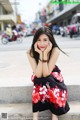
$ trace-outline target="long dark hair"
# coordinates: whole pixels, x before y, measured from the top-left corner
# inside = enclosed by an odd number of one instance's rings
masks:
[[[34,45],[37,41],[40,36],[40,35],[44,34],[48,36],[50,41],[52,44],[52,49],[50,51],[49,58],[50,60],[50,56],[53,48],[57,47],[59,50],[65,54],[67,54],[65,52],[61,50],[59,46],[57,44],[55,40],[52,32],[50,28],[45,26],[40,28],[36,31],[36,32],[34,36],[33,41],[31,46],[30,53],[31,57],[35,58],[35,59],[38,64],[39,57],[39,53],[37,53],[34,49]]]

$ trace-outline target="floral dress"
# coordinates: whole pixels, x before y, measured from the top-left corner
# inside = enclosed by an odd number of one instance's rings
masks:
[[[59,68],[57,68],[59,67],[55,65],[55,66],[52,72],[49,76],[45,77],[37,78],[35,74],[33,73],[32,77],[31,75],[31,81],[32,79],[34,86],[33,84],[32,99],[32,106],[33,112],[35,112],[47,110],[49,109],[52,113],[56,115],[60,115],[64,114],[68,112],[70,108],[68,102],[67,103],[68,93],[67,88],[65,84],[64,85],[64,80],[61,74],[61,72]]]

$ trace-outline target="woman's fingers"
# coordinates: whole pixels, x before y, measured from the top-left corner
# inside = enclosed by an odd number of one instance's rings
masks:
[[[37,41],[34,46],[36,52],[37,46]]]
[[[52,47],[52,43],[50,41],[49,44],[46,49],[47,53],[48,52],[50,51]]]
[[[34,45],[34,47],[37,47],[37,41]]]
[[[37,46],[37,41],[34,46],[36,52],[40,53],[40,51]]]

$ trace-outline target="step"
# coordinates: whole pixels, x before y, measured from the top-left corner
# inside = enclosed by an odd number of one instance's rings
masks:
[[[31,102],[32,84],[31,80],[32,70],[26,55],[26,51],[10,51],[6,52],[0,52],[0,103],[22,103]],[[80,100],[79,95],[80,97],[79,89],[80,91],[80,66],[80,58],[78,54],[76,54],[77,53],[80,51],[80,49],[76,49],[78,48],[74,49],[67,49],[66,52],[70,52],[71,50],[70,57],[67,57],[62,54],[59,59],[58,63],[64,77],[64,80],[67,86],[68,86],[69,96],[69,101],[73,101]],[[75,54],[75,56],[74,57],[74,52]],[[74,70],[73,68],[74,65]]]
[[[25,86],[19,87],[20,86],[16,87],[0,87],[0,102],[1,104],[6,103],[24,103],[31,102],[31,96],[32,90],[32,86]],[[79,101],[80,99],[80,91],[79,93],[80,89],[80,86],[76,85],[68,85],[67,88],[68,86],[69,98],[68,96],[68,101],[77,101],[75,100]]]
[[[24,103],[20,104],[0,104],[0,120],[32,120],[32,107],[31,103]],[[70,107],[70,111],[66,114],[59,116],[59,120],[79,120],[80,118],[80,102],[75,101],[77,102],[75,102],[71,101],[73,102],[69,102]],[[51,112],[48,110],[44,111],[39,113],[39,120],[50,120],[51,118]]]

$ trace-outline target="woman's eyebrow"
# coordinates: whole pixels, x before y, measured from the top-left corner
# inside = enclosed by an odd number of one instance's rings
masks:
[[[37,39],[40,40],[40,38]]]
[[[45,38],[42,39],[49,39],[45,37]],[[38,40],[41,40],[39,37]]]
[[[49,38],[45,38],[43,39],[47,39]]]

